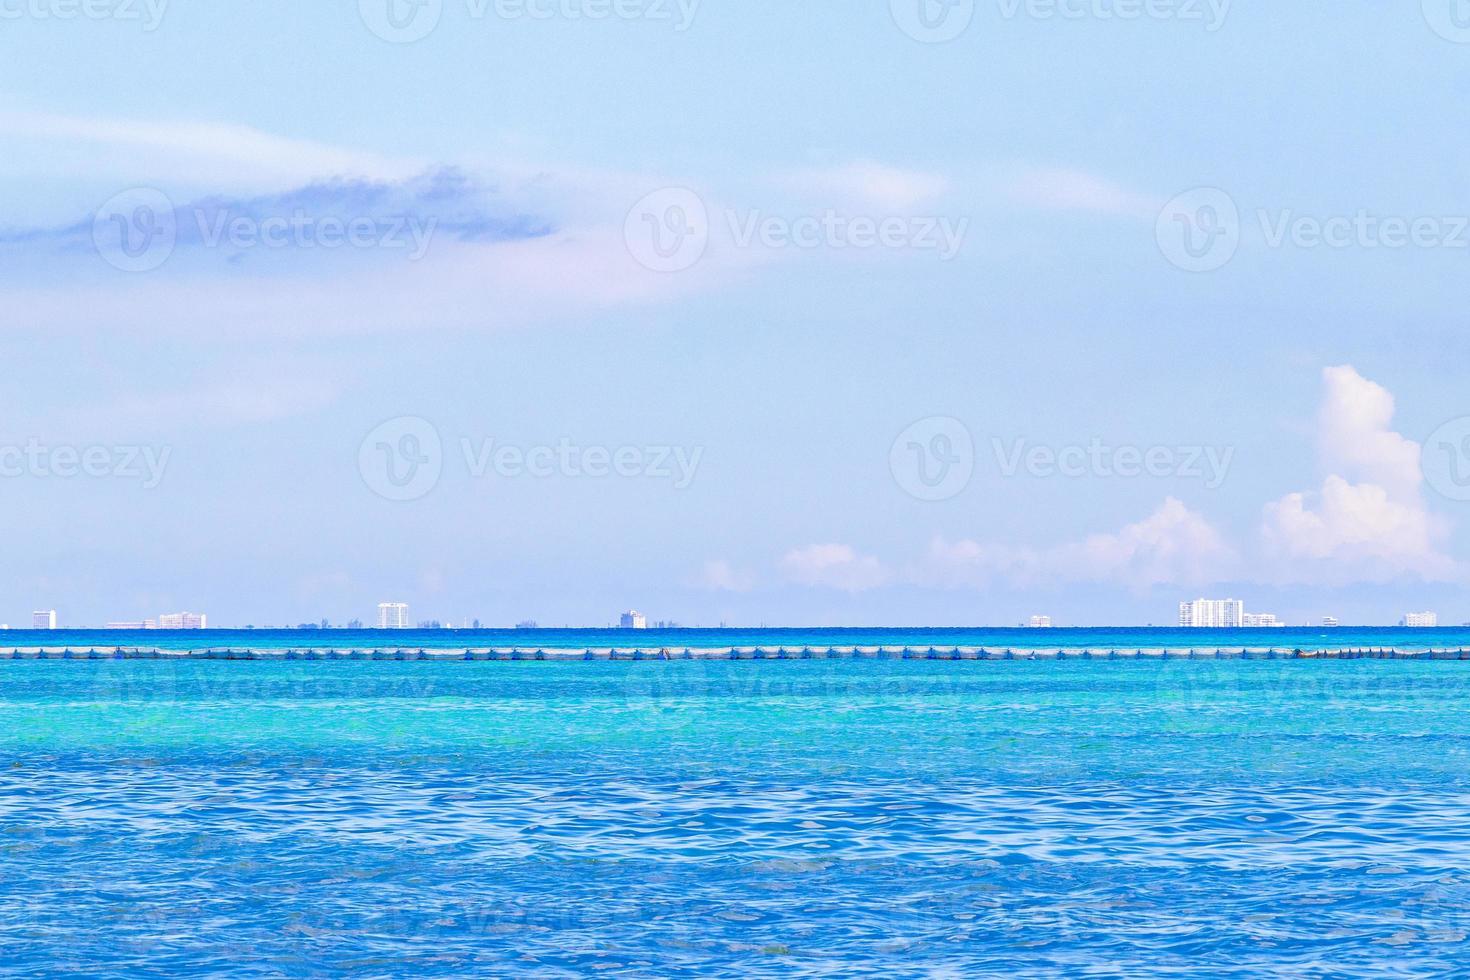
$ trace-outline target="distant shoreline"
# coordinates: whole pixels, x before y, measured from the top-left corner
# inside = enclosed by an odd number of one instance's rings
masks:
[[[1238,635],[1268,637],[1312,634],[1323,636],[1358,633],[1407,633],[1415,635],[1462,633],[1470,638],[1470,624],[1417,627],[1398,625],[1341,625],[1335,626],[1310,625],[1263,627],[1201,627],[1142,625],[1059,626],[1047,627],[967,625],[963,626],[674,626],[633,629],[614,626],[514,627],[413,627],[400,629],[335,627],[321,628],[283,627],[214,627],[199,629],[76,627],[61,626],[53,629],[0,628],[0,638],[77,634],[115,636],[129,635],[169,637],[290,635],[300,637],[325,636],[439,636],[468,635],[528,637],[585,634],[604,634],[630,637],[699,634],[759,635],[766,634],[992,634],[1021,636],[1076,635],[1084,633],[1171,634],[1200,637]]]
[[[749,647],[447,648],[383,647],[363,648],[249,648],[207,647],[175,649],[148,647],[0,647],[0,661],[97,661],[120,660],[273,662],[530,662],[779,661],[869,660],[976,661],[1186,660],[1199,661],[1240,660],[1377,660],[1470,661],[1470,649],[1389,647],[1312,649],[1276,647],[1057,648],[909,647],[833,646],[829,647]]]

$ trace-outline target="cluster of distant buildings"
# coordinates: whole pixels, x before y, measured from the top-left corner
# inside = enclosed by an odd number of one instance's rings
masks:
[[[1270,628],[1285,627],[1285,623],[1274,614],[1266,613],[1246,613],[1243,600],[1231,599],[1201,599],[1179,602],[1179,626],[1189,628]]]
[[[411,629],[412,623],[409,617],[409,606],[402,602],[384,602],[378,604],[377,625],[379,629]],[[646,630],[651,626],[646,615],[636,610],[630,610],[620,615],[619,628],[634,630]],[[537,622],[530,620],[518,622],[516,629],[537,629]],[[674,623],[661,621],[654,624],[658,628],[672,628],[678,625]]]
[[[377,621],[379,629],[411,629],[408,604],[400,602],[384,602],[378,604],[378,617]],[[643,630],[649,629],[649,621],[646,615],[635,610],[629,610],[621,615],[619,624],[622,629]],[[536,622],[527,620],[517,624],[517,629],[533,629],[537,627]],[[660,622],[655,625],[661,628],[677,626],[673,623]]]
[[[118,621],[106,623],[105,629],[112,630],[198,630],[207,628],[207,616],[202,613],[181,612],[162,614],[156,618],[139,621]],[[31,628],[35,630],[50,631],[58,629],[58,615],[56,610],[33,610]]]
[[[623,629],[644,630],[651,628],[662,629],[680,629],[682,624],[671,620],[659,620],[651,623],[646,615],[635,610],[629,610],[621,615],[619,621],[619,627]]]
[[[1274,614],[1246,612],[1244,600],[1200,598],[1179,602],[1178,626],[1189,628],[1265,628],[1286,627],[1286,623]],[[201,630],[207,628],[207,616],[202,613],[180,612],[163,614],[154,619],[109,622],[105,628],[111,630]],[[378,603],[377,629],[412,629],[408,604],[401,602]],[[1431,611],[1405,613],[1398,626],[1410,628],[1436,628],[1439,624],[1438,613]],[[645,630],[650,628],[648,616],[636,610],[630,610],[620,615],[619,628],[631,630]],[[58,630],[57,610],[33,611],[31,628],[35,630]],[[1025,625],[1037,629],[1048,629],[1054,626],[1050,615],[1033,615]],[[1340,626],[1337,618],[1328,616],[1322,619],[1321,626],[1331,628]],[[677,628],[679,623],[660,621],[653,624],[656,628]],[[523,621],[516,628],[535,629],[537,624],[532,621]],[[362,625],[354,621],[352,627]]]
[[[1286,627],[1286,623],[1271,613],[1247,613],[1242,599],[1200,599],[1179,602],[1179,626],[1190,628],[1241,628]],[[1438,614],[1432,611],[1406,613],[1399,622],[1400,627],[1417,628],[1436,628],[1439,624]],[[1333,628],[1341,625],[1336,617],[1326,616],[1321,621],[1322,627]]]
[[[166,630],[194,630],[207,628],[207,615],[200,613],[180,612],[182,613],[163,614],[155,619],[148,619],[141,621],[123,621],[107,623],[106,629],[135,630],[161,629]]]

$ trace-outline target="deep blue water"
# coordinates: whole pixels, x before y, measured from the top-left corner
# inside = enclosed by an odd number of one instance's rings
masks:
[[[929,628],[676,629],[636,631],[613,629],[455,630],[220,630],[193,631],[13,630],[0,632],[0,646],[144,646],[178,649],[205,647],[265,648],[302,647],[358,648],[380,646],[418,648],[501,647],[672,647],[925,645],[1030,648],[1182,647],[1269,646],[1306,649],[1345,647],[1415,647],[1470,648],[1470,627],[1411,629],[1392,627],[1290,628],[1218,630],[1169,628],[1112,627],[1067,629]]]
[[[452,663],[259,663],[123,661],[2,661],[0,678],[0,972],[100,976],[221,973],[236,975],[1025,976],[1427,976],[1466,972],[1470,948],[1470,663],[1272,661]]]

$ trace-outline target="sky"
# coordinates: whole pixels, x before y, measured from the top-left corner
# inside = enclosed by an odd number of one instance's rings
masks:
[[[1205,0],[865,0],[795,4],[773,0],[269,0],[227,5],[165,0],[0,0],[0,624],[54,607],[62,625],[89,626],[191,609],[221,626],[372,619],[378,601],[406,601],[414,619],[602,627],[630,608],[689,625],[1011,625],[1042,613],[1061,625],[1173,623],[1180,599],[1226,595],[1292,622],[1392,623],[1412,609],[1470,622],[1470,394],[1464,382],[1470,219],[1465,140],[1470,92],[1470,22],[1452,0],[1281,6]]]

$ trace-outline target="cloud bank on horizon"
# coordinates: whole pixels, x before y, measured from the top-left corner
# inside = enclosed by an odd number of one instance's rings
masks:
[[[1319,490],[1292,492],[1264,505],[1256,545],[1248,553],[1229,544],[1232,539],[1176,498],[1166,498],[1152,514],[1115,532],[1098,533],[1047,548],[1018,547],[936,538],[921,557],[899,565],[862,554],[848,544],[816,544],[792,548],[776,564],[786,580],[802,585],[859,593],[901,581],[925,587],[987,589],[1001,582],[1032,586],[1065,583],[1114,583],[1145,592],[1159,586],[1194,588],[1248,584],[1339,585],[1404,578],[1465,584],[1466,567],[1443,551],[1449,526],[1426,507],[1420,445],[1392,429],[1395,404],[1391,393],[1346,364],[1322,369],[1324,392],[1315,427],[1319,464],[1327,474]],[[711,588],[731,587],[728,561],[714,560],[708,583]]]

